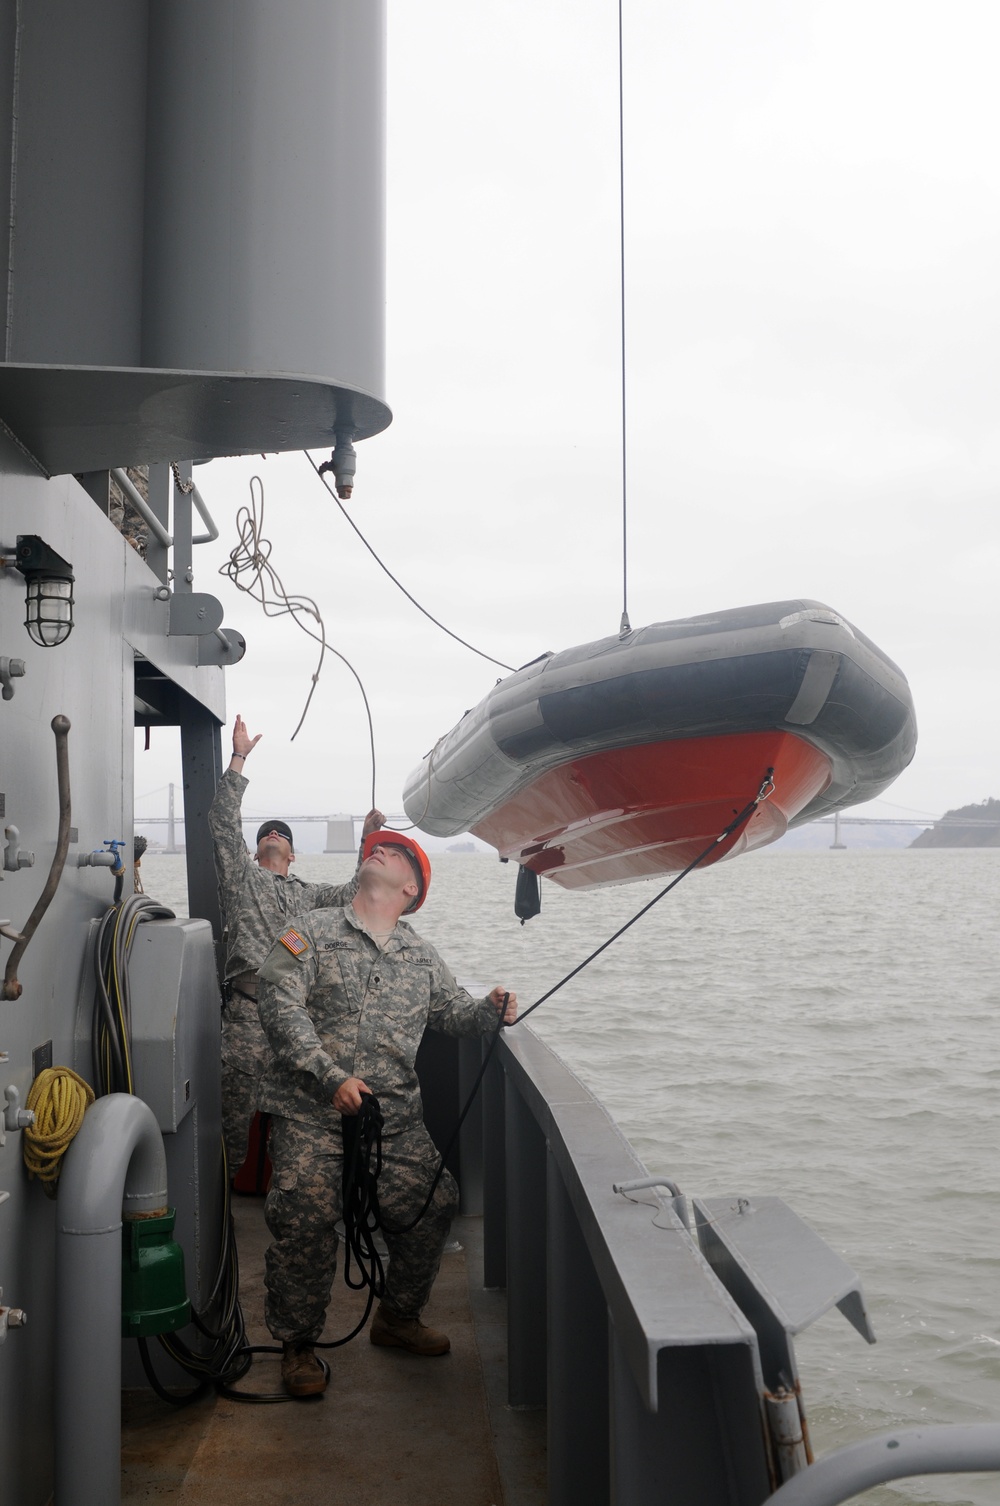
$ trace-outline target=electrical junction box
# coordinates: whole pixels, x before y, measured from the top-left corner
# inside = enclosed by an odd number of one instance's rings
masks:
[[[169,1203],[176,1208],[176,1238],[183,1249],[189,1294],[196,1309],[203,1308],[213,1288],[218,1267],[224,1196],[221,1139],[221,1002],[212,931],[207,920],[181,918],[144,921],[135,927],[128,965],[132,1028],[132,1054],[135,1094],[151,1106],[163,1135],[167,1163]],[[123,1372],[126,1385],[146,1385],[132,1353]],[[189,1384],[189,1377],[165,1364],[159,1367],[166,1384]],[[196,1337],[186,1336],[197,1347]]]
[[[151,1107],[163,1133],[174,1133],[198,1101],[203,1105],[212,1077],[218,1078],[220,1057],[221,1003],[211,929],[208,921],[197,919],[148,920],[136,926],[128,964],[132,1027],[132,1050],[135,1093]]]

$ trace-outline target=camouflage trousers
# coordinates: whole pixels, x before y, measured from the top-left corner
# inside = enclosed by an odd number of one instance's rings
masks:
[[[250,1123],[258,1109],[260,1080],[270,1058],[270,1049],[259,1019],[255,1002],[235,993],[224,1007],[222,1021],[222,1122],[230,1180],[236,1175],[242,1165],[247,1153]]]
[[[337,1263],[338,1237],[334,1227],[341,1215],[343,1148],[339,1127],[336,1131],[274,1116],[268,1145],[274,1172],[265,1205],[265,1219],[274,1241],[265,1254],[265,1316],[269,1330],[276,1339],[316,1341],[322,1334]],[[428,1300],[458,1201],[457,1183],[445,1170],[428,1211],[411,1232],[395,1235],[393,1229],[410,1223],[424,1203],[440,1159],[423,1124],[383,1140],[383,1162],[378,1187],[383,1236],[389,1255],[384,1302],[390,1310],[402,1316],[418,1316]]]

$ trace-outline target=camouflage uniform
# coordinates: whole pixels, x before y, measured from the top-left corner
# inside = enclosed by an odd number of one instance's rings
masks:
[[[258,1107],[258,1086],[270,1053],[256,1012],[257,970],[289,917],[315,908],[345,904],[357,890],[357,873],[347,885],[310,884],[260,868],[246,848],[241,821],[241,802],[249,781],[242,775],[228,769],[221,778],[207,819],[212,836],[225,934],[227,996],[222,1019],[222,1096],[223,1130],[230,1172],[234,1175],[245,1158],[249,1125]]]
[[[334,1226],[341,1213],[342,1147],[340,1117],[331,1102],[338,1086],[349,1077],[360,1077],[377,1097],[384,1117],[382,1174],[378,1185],[384,1236],[390,1256],[384,1303],[394,1314],[416,1317],[427,1301],[457,1202],[456,1181],[445,1171],[428,1212],[409,1234],[392,1232],[414,1219],[425,1199],[440,1159],[425,1128],[414,1062],[425,1027],[456,1035],[481,1035],[497,1027],[497,1010],[489,1000],[476,1000],[460,987],[436,951],[404,922],[398,923],[381,952],[350,904],[296,918],[260,968],[259,1011],[273,1054],[261,1086],[261,1106],[272,1115],[272,1182],[264,1213],[274,1240],[266,1255],[266,1319],[273,1337],[312,1342],[321,1335],[335,1269],[338,1242]]]

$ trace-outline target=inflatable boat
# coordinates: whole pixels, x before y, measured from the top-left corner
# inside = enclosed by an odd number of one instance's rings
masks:
[[[815,601],[795,600],[740,608],[651,626],[537,658],[500,682],[441,739],[405,783],[404,803],[409,818],[423,831],[442,838],[470,830],[508,858],[569,888],[587,888],[679,871],[693,861],[758,793],[769,769],[774,788],[740,829],[718,844],[705,863],[771,843],[793,826],[871,799],[886,789],[913,757],[917,733],[909,687],[900,669],[842,615]]]

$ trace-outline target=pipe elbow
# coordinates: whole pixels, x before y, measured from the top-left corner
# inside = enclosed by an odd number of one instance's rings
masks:
[[[87,1111],[81,1127],[66,1154],[59,1187],[60,1232],[67,1235],[102,1233],[121,1224],[122,1214],[149,1214],[164,1208],[167,1202],[166,1160],[160,1131],[154,1113],[144,1101],[127,1094],[111,1094],[97,1100]]]

